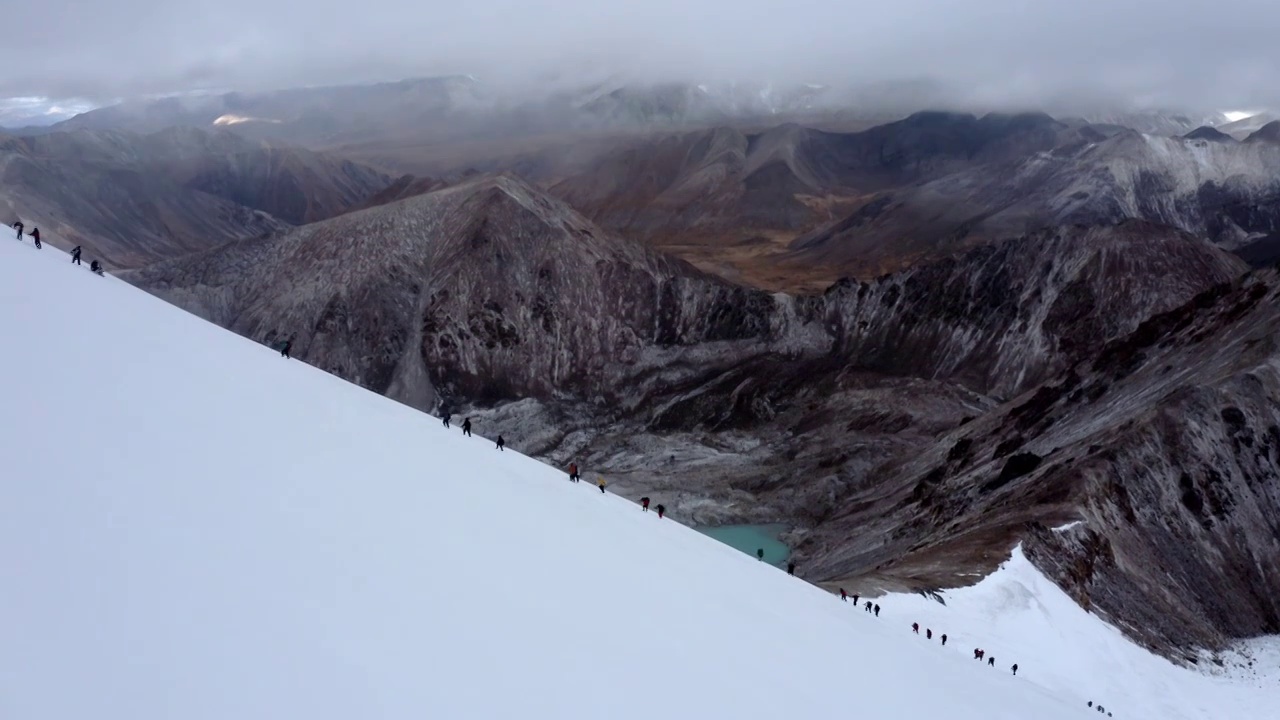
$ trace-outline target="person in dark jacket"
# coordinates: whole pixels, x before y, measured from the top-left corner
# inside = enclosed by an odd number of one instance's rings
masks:
[[[21,240],[23,236],[24,224],[20,221],[16,221],[13,225],[17,232],[17,239]]]
[[[919,629],[918,623],[912,623],[912,627],[913,633],[918,634],[918,627]]]
[[[71,252],[71,260],[74,264],[81,265],[81,253],[82,251],[80,246],[76,246]]]
[[[864,608],[867,613],[872,613],[872,602],[868,600],[865,604]]]
[[[288,339],[284,345],[281,350],[281,356],[287,359],[291,357],[290,352],[292,347],[293,341],[292,339]]]
[[[505,441],[501,434],[499,435],[496,442],[496,449],[503,450],[505,445]]]
[[[42,248],[40,237],[40,233],[38,228],[33,228],[30,234],[33,238],[35,246],[38,249]]]
[[[472,426],[470,418],[465,418],[462,427],[463,435],[468,437],[472,436],[472,431],[471,433]]]
[[[945,646],[947,641],[947,636],[944,632],[944,634],[942,634],[940,638],[942,647],[943,646]]]
[[[931,629],[926,628],[926,638],[929,640],[933,639],[932,638],[932,633]]]
[[[855,606],[859,603],[859,596],[856,592],[852,597],[852,602],[853,602]]]
[[[762,561],[764,556],[764,552],[763,548],[758,548],[756,554],[758,560]]]
[[[656,505],[656,511],[659,519],[663,519],[665,512],[665,506],[661,504]]]
[[[880,611],[880,607],[877,603],[874,606],[874,613],[875,617],[878,617]]]
[[[92,260],[90,267],[90,271],[101,276],[103,274],[103,270],[102,266],[98,260]]]
[[[1016,663],[1012,665],[1012,673],[1015,677],[1016,676],[1018,668],[1018,666]]]
[[[450,427],[451,414],[446,412],[442,416],[443,427],[448,428]]]
[[[789,562],[787,568],[788,574],[794,576],[795,568],[796,566],[794,562]]]
[[[647,512],[649,510],[650,498],[646,496],[640,499],[642,510]]]
[[[992,666],[993,667],[995,663],[995,658],[993,655],[992,657],[988,659],[988,666]]]

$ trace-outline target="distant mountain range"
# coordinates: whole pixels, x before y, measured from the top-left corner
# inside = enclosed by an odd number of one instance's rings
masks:
[[[28,228],[40,227],[46,241],[61,246],[83,245],[87,254],[114,268],[130,267],[209,248],[230,240],[275,233],[290,226],[322,219],[349,209],[388,185],[390,178],[379,171],[348,161],[299,148],[280,148],[225,132],[210,132],[184,127],[174,127],[146,135],[122,131],[89,131],[59,132],[27,137],[0,137],[0,218],[7,226],[21,219]]]

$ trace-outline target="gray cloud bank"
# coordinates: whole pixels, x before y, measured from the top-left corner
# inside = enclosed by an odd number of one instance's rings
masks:
[[[807,82],[853,87],[909,80],[947,88],[953,97],[977,104],[1039,106],[1070,103],[1218,109],[1280,107],[1280,4],[1273,0],[1238,0],[1232,4],[1205,0],[894,0],[870,3],[829,0],[561,0],[557,2],[506,0],[389,0],[285,2],[281,0],[116,0],[112,2],[3,0],[9,35],[22,41],[0,68],[0,97],[33,96],[98,100],[206,88],[264,89],[470,72],[512,87],[536,88],[552,77],[563,80],[621,72],[642,80],[742,79]]]

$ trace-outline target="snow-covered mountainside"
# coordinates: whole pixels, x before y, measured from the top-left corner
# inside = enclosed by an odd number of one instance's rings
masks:
[[[327,218],[351,208],[388,185],[391,178],[367,166],[298,148],[281,148],[249,141],[228,132],[207,132],[191,128],[172,128],[148,135],[114,131],[75,131],[20,138],[0,137],[0,220],[7,226],[20,219],[28,228],[39,227],[46,242],[66,248],[81,244],[88,254],[114,267],[129,267],[210,248],[229,240],[275,233],[292,225]]]
[[[781,521],[816,528],[838,517],[886,524],[886,534],[911,530],[916,508],[879,509],[874,518],[858,515],[870,506],[845,500],[882,477],[876,467],[931,444],[941,433],[1050,378],[1138,327],[1147,315],[1177,308],[1204,288],[1232,280],[1245,266],[1220,248],[1177,231],[1137,221],[1106,228],[1067,228],[968,251],[953,258],[866,283],[844,282],[817,296],[770,294],[735,286],[601,230],[564,204],[510,177],[483,178],[318,223],[272,238],[246,241],[128,274],[130,282],[246,336],[267,343],[295,334],[294,356],[417,408],[484,408],[484,418],[521,448],[562,466],[575,458],[610,471],[628,496],[669,487],[674,517],[713,520]],[[930,579],[941,587],[985,560],[962,556],[955,573]],[[843,573],[850,567],[831,564],[823,573]]]
[[[1075,607],[1016,553],[1004,570],[941,605],[917,596],[881,596],[879,617],[588,484],[570,485],[562,472],[440,425],[438,421],[216,328],[121,283],[71,266],[64,254],[0,242],[0,335],[23,351],[0,354],[0,453],[5,459],[5,502],[0,505],[0,566],[9,582],[0,597],[0,614],[10,619],[0,651],[0,695],[7,720],[282,718],[653,718],[818,718],[850,712],[876,717],[1063,720],[1098,716],[1088,702],[1124,719],[1262,718],[1275,706],[1275,677],[1248,672],[1246,657],[1273,663],[1273,647],[1254,645],[1219,678],[1181,669],[1126,643],[1116,631]],[[973,646],[986,649],[994,668],[970,659]],[[936,632],[933,642],[910,632],[918,621]]]

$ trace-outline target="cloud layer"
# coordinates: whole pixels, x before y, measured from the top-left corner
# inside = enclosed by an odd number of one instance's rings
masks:
[[[77,0],[4,0],[6,24],[22,44],[0,68],[0,97],[29,96],[105,99],[206,88],[261,89],[467,72],[516,86],[531,86],[550,74],[569,80],[577,73],[624,72],[642,79],[760,79],[856,86],[905,80],[933,82],[974,103],[1047,105],[1069,101],[1208,109],[1280,107],[1280,5],[1273,0],[1239,0],[1231,4],[1201,0],[1077,0],[1073,2],[1018,0],[898,0],[863,4],[836,0],[563,0],[559,2],[504,0],[456,2],[388,0],[284,2],[280,0],[122,0],[88,3]]]

